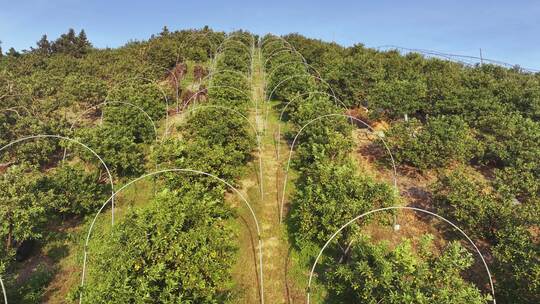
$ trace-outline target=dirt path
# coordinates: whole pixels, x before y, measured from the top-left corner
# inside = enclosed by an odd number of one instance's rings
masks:
[[[252,91],[254,102],[258,105],[258,109],[252,109],[251,117],[255,122],[256,126],[261,133],[261,149],[263,194],[261,198],[258,169],[259,165],[258,153],[254,154],[258,157],[253,162],[252,167],[258,171],[242,181],[243,188],[249,199],[254,205],[261,229],[261,236],[263,243],[264,303],[269,304],[276,304],[291,303],[290,287],[286,283],[286,268],[289,246],[286,236],[285,226],[279,223],[279,200],[278,191],[281,187],[278,182],[278,174],[280,166],[276,158],[276,151],[277,147],[283,155],[287,149],[286,143],[280,140],[276,142],[276,136],[279,122],[276,110],[272,108],[272,104],[267,104],[265,99],[264,72],[262,65],[259,59],[259,49],[255,49],[254,56],[252,79]],[[243,290],[241,298],[237,303],[260,303],[258,279],[254,276],[254,262],[258,257],[251,246],[257,243],[257,236],[253,225],[241,225],[240,248],[240,256],[236,266],[235,275],[240,288]],[[268,120],[265,119],[267,105],[269,105]],[[247,220],[247,213],[241,215]],[[250,261],[249,267],[245,263]]]

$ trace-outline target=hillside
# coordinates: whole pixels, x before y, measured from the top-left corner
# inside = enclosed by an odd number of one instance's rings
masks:
[[[205,28],[170,32],[167,28],[145,41],[132,41],[116,49],[95,49],[85,33],[70,30],[52,42],[44,35],[30,51],[0,53],[0,239],[0,280],[5,303],[482,303],[540,303],[540,161],[540,74],[487,61],[475,65],[420,53],[369,49],[360,44],[348,48],[295,34],[259,36],[246,31],[218,32]]]

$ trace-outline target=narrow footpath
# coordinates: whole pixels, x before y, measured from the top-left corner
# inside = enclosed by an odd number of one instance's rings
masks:
[[[284,140],[276,138],[279,124],[277,112],[274,107],[276,103],[267,103],[265,96],[264,68],[259,57],[260,50],[257,48],[253,51],[252,78],[253,107],[250,117],[261,135],[261,155],[262,175],[259,171],[259,152],[255,151],[251,168],[253,173],[248,175],[241,182],[242,187],[250,202],[252,202],[261,228],[261,236],[263,243],[264,304],[285,304],[300,303],[299,298],[300,290],[292,291],[291,282],[286,284],[287,265],[291,263],[288,258],[289,246],[286,235],[286,226],[279,222],[279,202],[280,197],[278,190],[282,188],[281,172],[280,165],[276,157],[276,152],[279,148],[281,156],[288,153],[288,147]],[[258,260],[257,247],[253,248],[253,244],[257,245],[257,235],[253,224],[247,217],[247,213],[239,212],[246,223],[240,226],[240,256],[235,269],[235,280],[242,291],[238,303],[244,303],[249,304],[260,303],[259,290],[260,286],[254,264]],[[263,197],[261,196],[259,180],[262,176]],[[268,106],[268,117],[266,117],[266,106]]]

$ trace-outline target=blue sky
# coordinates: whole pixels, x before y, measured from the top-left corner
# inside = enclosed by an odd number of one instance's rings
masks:
[[[499,0],[455,1],[389,1],[301,0],[231,1],[136,0],[0,0],[0,38],[4,51],[11,47],[22,49],[30,47],[45,33],[51,38],[55,38],[70,27],[79,30],[84,27],[90,40],[98,47],[119,46],[131,39],[144,39],[160,31],[163,25],[167,25],[170,29],[197,28],[207,25],[218,30],[246,29],[259,34],[270,32],[277,34],[296,32],[312,37],[335,41],[346,46],[360,42],[368,46],[395,45],[477,56],[481,47],[485,57],[517,64],[526,67],[540,69],[540,1],[503,1]]]

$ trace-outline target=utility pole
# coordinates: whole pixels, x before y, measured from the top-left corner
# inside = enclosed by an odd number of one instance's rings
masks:
[[[482,67],[483,65],[483,59],[482,50],[480,47],[479,51],[480,49],[480,61]]]

